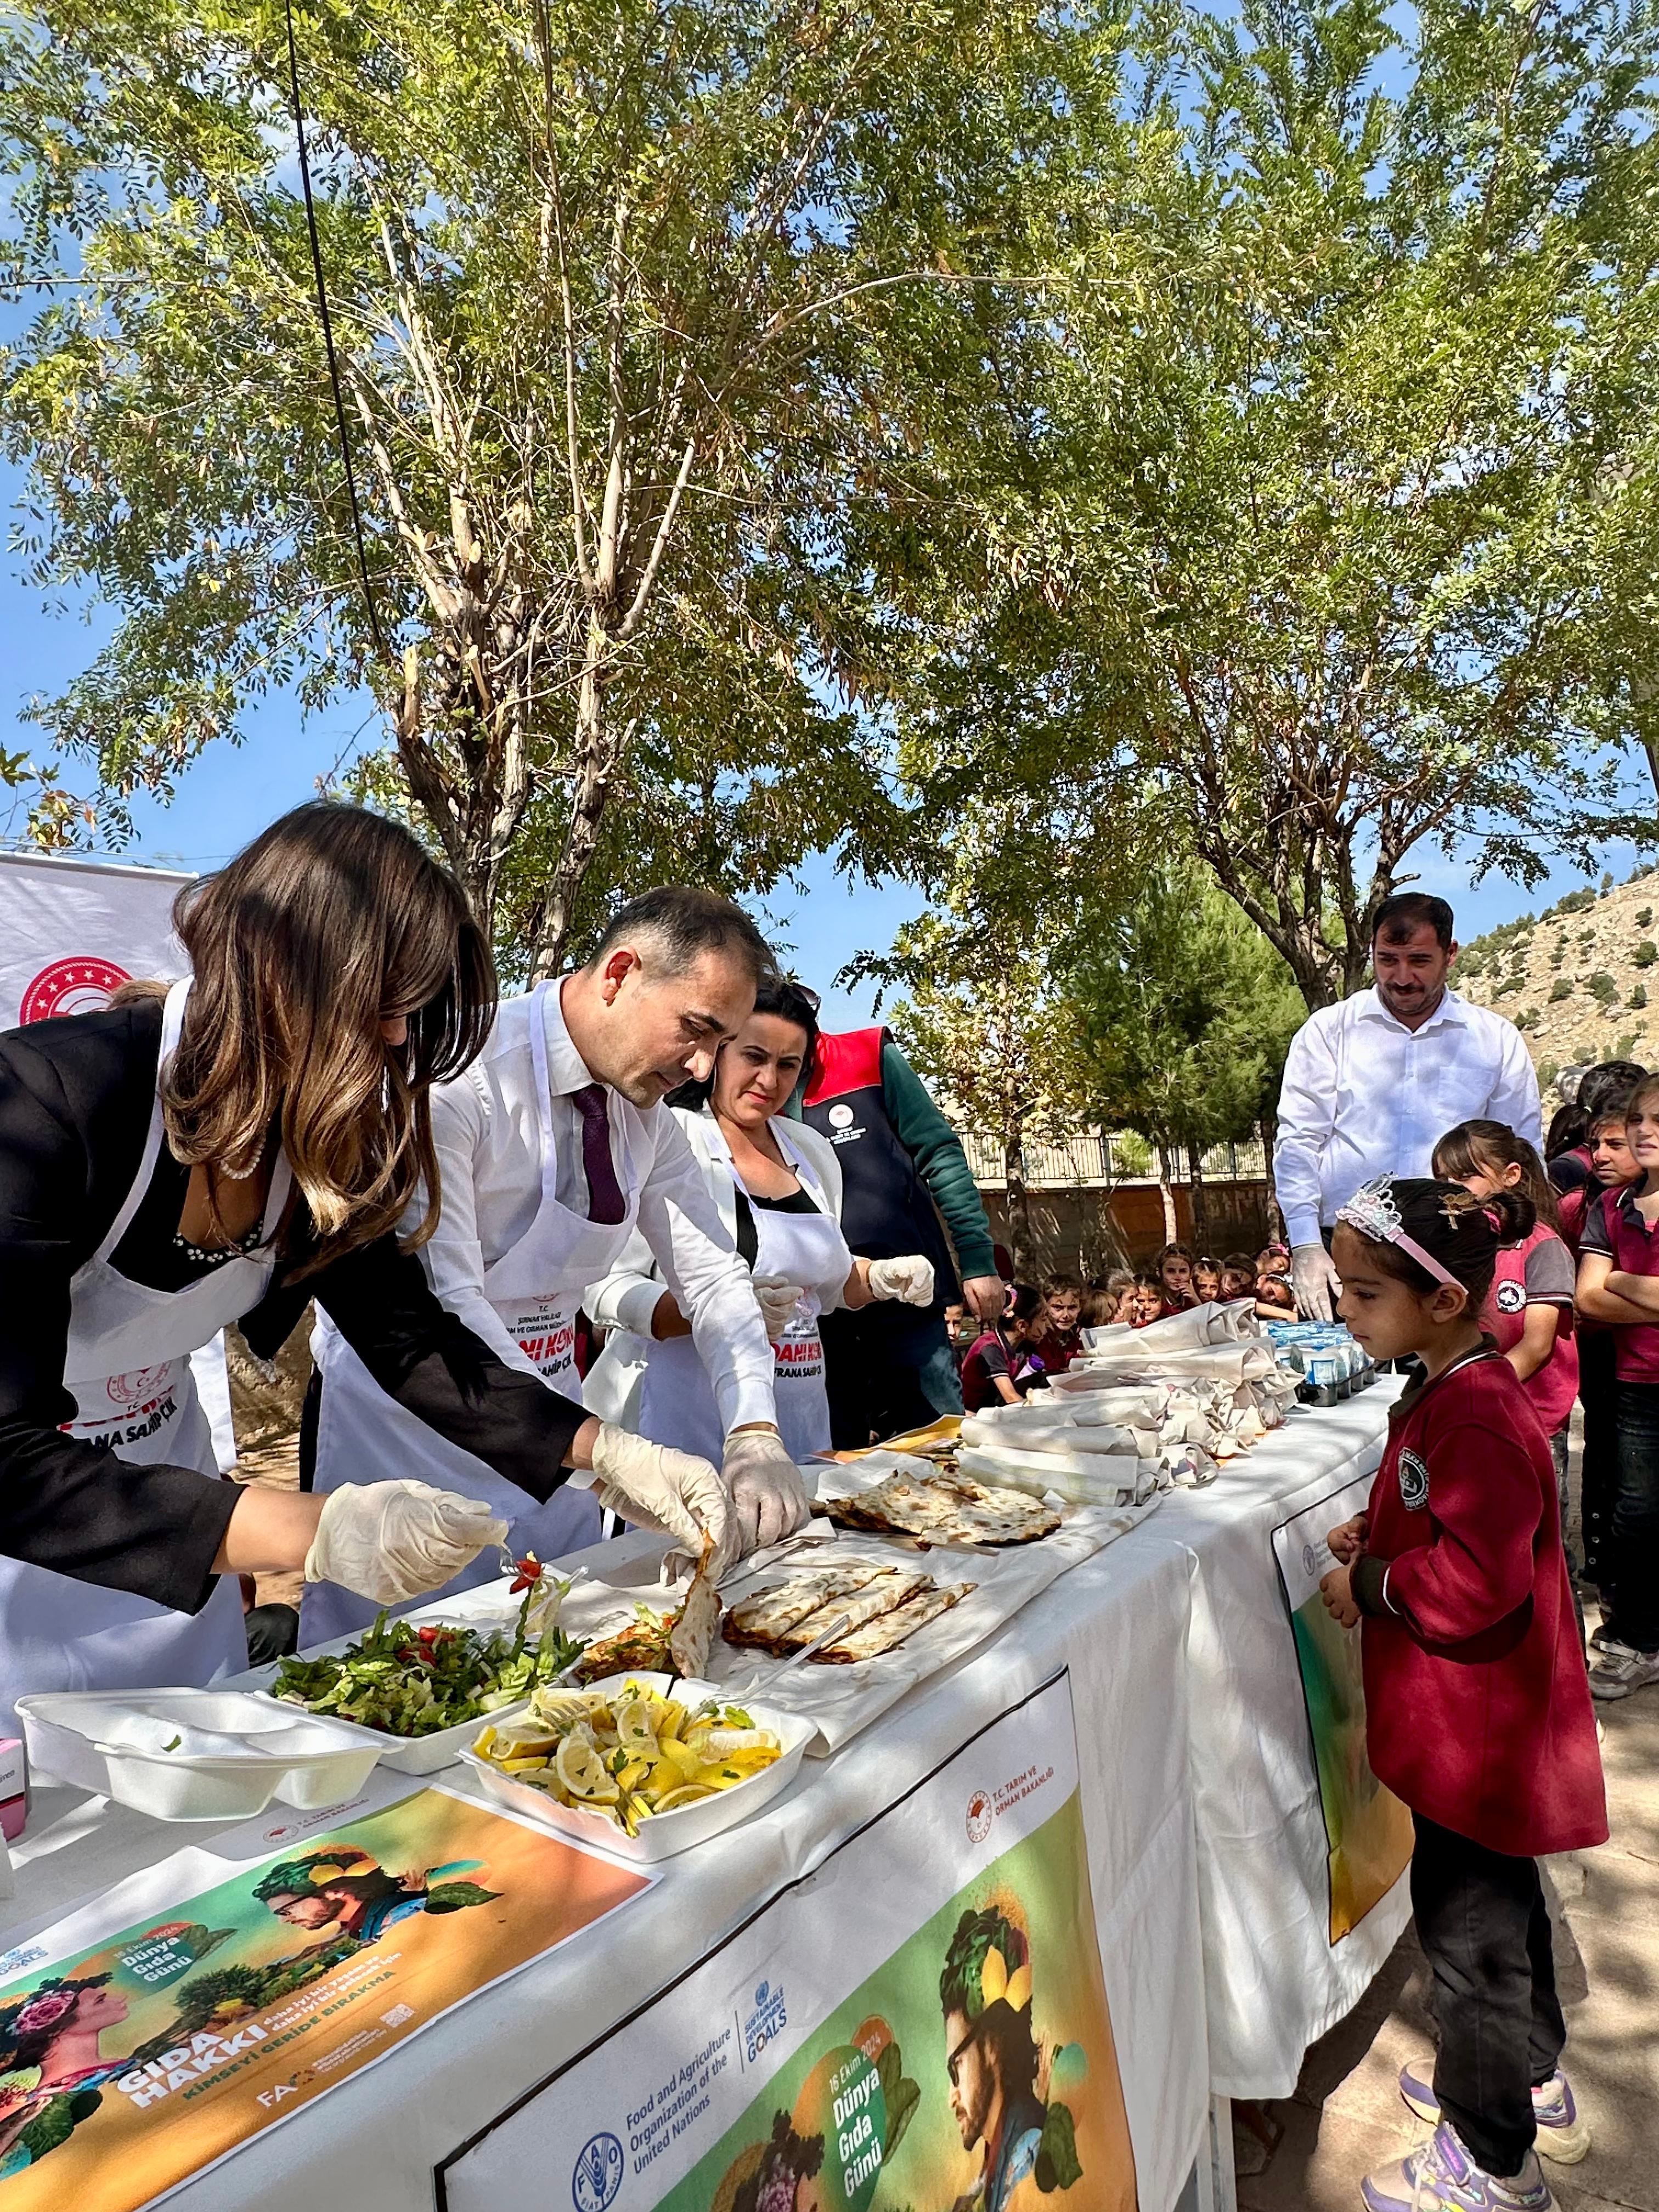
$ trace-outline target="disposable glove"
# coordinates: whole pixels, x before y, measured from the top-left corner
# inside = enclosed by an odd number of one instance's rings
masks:
[[[466,1568],[483,1548],[504,1542],[509,1527],[483,1502],[410,1480],[346,1484],[328,1495],[303,1568],[307,1582],[333,1582],[381,1606],[398,1603],[437,1588]]]
[[[756,1279],[751,1286],[763,1316],[769,1340],[775,1342],[793,1318],[805,1294],[804,1286],[779,1280]]]
[[[805,1521],[811,1510],[801,1475],[778,1434],[768,1428],[737,1430],[726,1437],[721,1475],[731,1498],[737,1556],[742,1557],[789,1535]]]
[[[1332,1319],[1334,1302],[1340,1291],[1340,1280],[1322,1242],[1296,1246],[1292,1253],[1291,1282],[1302,1317],[1328,1322]]]
[[[730,1538],[730,1516],[726,1493],[713,1465],[701,1457],[653,1443],[610,1424],[601,1424],[592,1451],[595,1495],[601,1507],[616,1511],[631,1523],[669,1534],[694,1557],[702,1557],[705,1535],[712,1539],[715,1557],[723,1557]]]
[[[931,1305],[934,1294],[934,1271],[932,1262],[919,1254],[872,1261],[869,1272],[869,1285],[872,1299],[893,1299],[918,1308]]]

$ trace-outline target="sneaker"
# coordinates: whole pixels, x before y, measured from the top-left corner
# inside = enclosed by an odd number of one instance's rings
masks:
[[[1538,2134],[1535,2147],[1540,2155],[1557,2164],[1571,2165],[1583,2160],[1592,2144],[1588,2122],[1577,2112],[1575,2098],[1565,2075],[1558,2069],[1543,2083],[1534,2087],[1531,2094]],[[1413,2112],[1431,2125],[1438,2126],[1442,2117],[1431,2079],[1410,2064],[1402,2069],[1398,2081],[1402,2098]]]
[[[1621,1644],[1610,1643],[1601,1645],[1596,1662],[1589,1671],[1589,1685],[1594,1697],[1604,1700],[1620,1699],[1659,1680],[1659,1652],[1642,1652]]]
[[[1450,2124],[1442,2122],[1429,2142],[1364,2179],[1360,2192],[1369,2212],[1553,2212],[1554,2202],[1534,2154],[1529,2152],[1519,2174],[1504,2179],[1489,2175],[1478,2166]]]

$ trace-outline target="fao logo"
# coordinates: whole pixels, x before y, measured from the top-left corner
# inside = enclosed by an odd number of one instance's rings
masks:
[[[61,959],[50,964],[34,977],[22,993],[19,1015],[19,1026],[56,1017],[102,1011],[117,988],[131,980],[125,969],[110,961],[91,955]]]
[[[1316,1555],[1312,1543],[1304,1543],[1302,1556],[1304,1572],[1310,1576],[1314,1573],[1316,1564]]]
[[[572,2199],[577,2212],[605,2212],[616,2197],[623,2179],[624,2162],[623,2148],[618,2138],[609,2131],[594,2134],[579,2154],[572,2176]]]
[[[845,1129],[850,1127],[855,1119],[853,1107],[844,1103],[837,1103],[830,1107],[828,1118],[832,1128]]]
[[[969,1799],[966,1814],[966,1832],[970,1842],[976,1844],[984,1841],[990,1832],[994,1816],[994,1808],[989,1793],[979,1789]]]

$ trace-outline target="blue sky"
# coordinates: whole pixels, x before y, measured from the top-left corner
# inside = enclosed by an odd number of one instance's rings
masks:
[[[143,799],[136,803],[137,838],[123,857],[202,871],[220,864],[275,815],[314,793],[318,780],[344,767],[358,749],[378,742],[377,725],[362,728],[362,708],[355,702],[304,720],[291,698],[263,702],[248,718],[246,743],[214,744],[183,774],[171,805]],[[874,887],[849,881],[821,856],[803,866],[799,889],[784,884],[764,902],[763,918],[798,973],[824,992],[827,1025],[846,1025],[871,1018],[872,995],[867,985],[850,994],[831,988],[835,973],[859,951],[887,949],[899,924],[920,910],[922,902],[913,887],[892,880]],[[0,573],[0,748],[40,756],[39,732],[18,718],[31,691],[52,692],[97,651],[104,629],[74,608],[48,607],[19,580],[17,559],[8,553]],[[1526,909],[1536,910],[1586,880],[1577,869],[1557,866],[1547,884],[1532,893],[1499,876],[1472,887],[1468,864],[1424,848],[1413,859],[1420,885],[1451,899],[1465,939]],[[1622,879],[1639,858],[1633,847],[1609,846],[1602,864]],[[0,501],[9,513],[21,485],[17,471],[0,467]],[[7,822],[7,794],[0,789],[0,836],[16,834],[22,808]],[[64,775],[70,789],[85,779],[84,763],[70,762]]]

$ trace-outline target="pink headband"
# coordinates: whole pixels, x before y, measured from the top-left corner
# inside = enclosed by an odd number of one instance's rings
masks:
[[[1338,1212],[1337,1218],[1375,1241],[1388,1242],[1406,1252],[1433,1278],[1448,1285],[1466,1291],[1467,1286],[1404,1231],[1390,1178],[1383,1176],[1364,1183]]]

